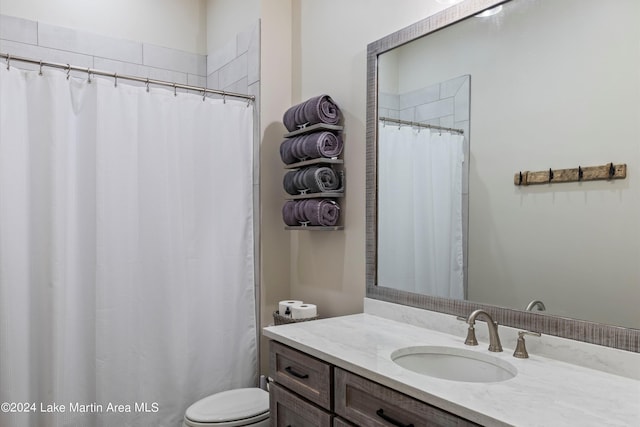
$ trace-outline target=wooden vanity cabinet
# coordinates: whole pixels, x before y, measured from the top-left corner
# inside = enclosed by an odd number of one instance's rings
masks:
[[[476,424],[384,386],[274,341],[270,341],[270,374],[274,381],[270,386],[270,399],[271,425],[275,427],[342,427],[363,426],[381,427],[398,426],[414,427],[423,426],[446,427],[478,426]]]

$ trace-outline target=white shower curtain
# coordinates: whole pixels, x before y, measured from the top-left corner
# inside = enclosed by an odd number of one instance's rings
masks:
[[[200,96],[153,88],[135,87],[103,79],[67,80],[62,72],[45,69],[44,74],[0,68],[0,402],[14,402],[13,411],[0,411],[0,426],[178,426],[186,408],[200,397],[225,389],[255,385],[257,373],[254,289],[252,175],[252,110],[245,101],[202,100]]]
[[[378,285],[423,294],[460,299],[464,298],[463,279],[462,218],[462,190],[463,136],[420,129],[381,124],[379,128],[378,155]]]

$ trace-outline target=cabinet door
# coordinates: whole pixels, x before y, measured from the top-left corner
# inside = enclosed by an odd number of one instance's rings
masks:
[[[275,383],[270,383],[270,419],[272,427],[332,427],[332,415],[327,412],[304,400],[282,387]]]
[[[332,367],[327,363],[271,340],[270,347],[270,371],[272,377],[276,382],[316,404],[330,411],[332,410]]]
[[[335,410],[336,414],[357,425],[377,427],[399,426],[412,427],[447,427],[478,426],[476,424],[417,400],[391,389],[335,367]]]

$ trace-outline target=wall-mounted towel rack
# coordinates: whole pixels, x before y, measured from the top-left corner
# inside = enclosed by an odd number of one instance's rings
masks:
[[[549,169],[541,171],[523,171],[517,172],[514,176],[514,184],[520,186],[566,182],[575,182],[601,180],[623,179],[626,178],[627,164],[619,164],[609,163],[601,166],[591,166],[566,169]]]

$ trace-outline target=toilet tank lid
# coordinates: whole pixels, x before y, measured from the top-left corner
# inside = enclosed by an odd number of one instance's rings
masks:
[[[256,416],[268,412],[269,408],[269,393],[259,388],[242,388],[222,392],[211,395],[200,400],[191,405],[186,411],[185,416],[192,421],[201,422],[218,422],[233,421]]]

